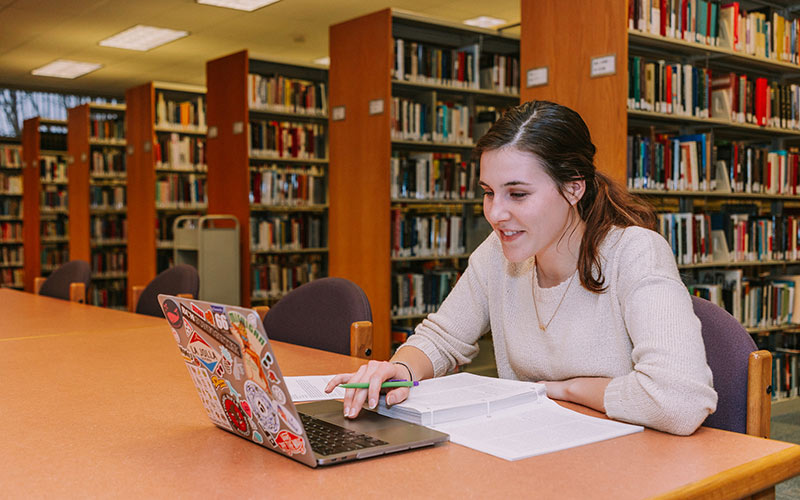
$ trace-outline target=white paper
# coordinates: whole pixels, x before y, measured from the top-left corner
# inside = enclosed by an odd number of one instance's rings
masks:
[[[306,376],[284,377],[284,381],[287,389],[293,402],[301,402],[340,399],[345,398],[345,389],[337,387],[329,394],[324,392],[324,388],[335,375],[325,375],[323,376]]]
[[[472,418],[430,426],[432,428],[449,434],[452,442],[511,461],[557,451],[643,431],[643,427],[589,416],[567,409],[548,399],[498,411],[491,415]]]

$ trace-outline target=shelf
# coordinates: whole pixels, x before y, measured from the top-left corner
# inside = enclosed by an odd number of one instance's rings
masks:
[[[207,210],[207,204],[205,203],[187,204],[183,205],[175,203],[164,204],[156,203],[156,209],[158,212],[173,213],[192,212],[203,211]]]
[[[775,200],[773,199],[785,200],[800,201],[800,195],[790,195],[757,193],[722,192],[700,191],[674,191],[654,190],[637,188],[635,189],[629,189],[629,193],[645,196],[670,197],[701,197],[735,199],[764,199]]]
[[[429,313],[422,313],[420,314],[397,315],[392,315],[391,318],[392,321],[407,320],[423,319],[427,317]]]
[[[634,30],[628,28],[629,47],[633,48],[642,47],[669,51],[673,54],[692,56],[712,55],[714,61],[723,61],[730,64],[741,65],[766,71],[779,72],[796,76],[800,76],[800,66],[790,63],[739,52],[726,48],[670,38]]]
[[[46,237],[42,237],[40,241],[42,245],[56,245],[70,242],[69,241],[69,237],[65,236],[61,237],[50,238]]]
[[[0,221],[21,221],[23,220],[22,216],[16,215],[0,215]]]
[[[280,249],[260,250],[251,246],[251,255],[280,255],[301,254],[328,253],[328,247],[314,248],[286,249]]]
[[[25,242],[21,239],[17,239],[19,240],[0,240],[0,245],[21,245]]]
[[[190,135],[207,135],[207,127],[192,126],[188,126],[173,124],[157,124],[154,129],[156,133],[176,133]]]
[[[770,266],[795,265],[800,264],[800,260],[759,260],[757,261],[746,261],[712,262],[689,264],[678,264],[678,269],[696,269],[722,267],[747,267]]]
[[[0,263],[0,268],[17,268],[24,267],[24,266],[23,262],[18,262],[16,263]]]
[[[309,212],[320,213],[325,211],[328,209],[328,205],[273,205],[251,204],[251,212],[279,212],[283,213],[300,212]]]
[[[114,246],[127,246],[127,239],[106,239],[108,240],[100,239],[90,239],[90,245],[95,247]]]
[[[250,150],[249,155],[249,159],[252,161],[269,161],[281,163],[297,163],[320,164],[327,164],[329,159],[325,158],[320,159],[314,158],[293,158],[276,156],[276,154],[260,150]]]
[[[94,207],[90,206],[90,215],[97,215],[120,214],[125,214],[128,210],[125,208],[116,208],[98,207]]]
[[[41,179],[40,184],[44,186],[65,186],[69,183],[67,179],[53,180],[48,180]]]
[[[390,202],[393,204],[435,205],[475,205],[483,203],[483,199],[423,199],[401,198],[392,198]]]
[[[465,259],[469,258],[470,254],[465,253],[463,254],[442,255],[420,256],[396,257],[391,257],[391,262],[399,262],[422,261],[440,260],[461,259]]]
[[[8,193],[0,192],[0,196],[7,197],[21,197],[25,194],[21,193]]]
[[[669,114],[638,110],[627,109],[628,119],[641,119],[649,122],[656,121],[667,123],[683,124],[690,123],[708,127],[720,127],[732,130],[746,132],[757,132],[771,136],[789,136],[793,138],[800,137],[800,130],[785,129],[772,127],[764,127],[753,124],[733,122],[717,118],[703,118],[699,117],[674,114]]]
[[[176,166],[171,166],[161,163],[156,163],[155,169],[157,173],[165,173],[188,174],[207,174],[207,164],[196,165],[188,164]]]
[[[127,275],[126,271],[121,271],[117,272],[93,273],[92,272],[91,277],[94,280],[119,280],[126,279]]]
[[[437,83],[431,83],[423,81],[404,81],[392,79],[392,84],[393,88],[399,88],[441,91],[450,94],[472,94],[487,97],[493,97],[518,102],[520,97],[518,93],[504,93],[491,90],[482,89],[478,89],[470,87],[462,87]]]
[[[93,146],[101,146],[122,147],[124,148],[127,144],[125,139],[115,138],[108,138],[91,137],[89,140],[89,144]]]
[[[461,143],[439,142],[415,140],[406,140],[392,139],[391,142],[392,147],[405,148],[421,148],[425,149],[429,148],[446,149],[453,149],[470,150],[474,148],[475,144],[473,143]]]
[[[279,116],[291,119],[306,120],[323,121],[327,122],[328,118],[327,114],[322,112],[309,113],[288,111],[284,110],[266,107],[256,107],[250,106],[249,110],[250,114],[257,115],[262,115]]]

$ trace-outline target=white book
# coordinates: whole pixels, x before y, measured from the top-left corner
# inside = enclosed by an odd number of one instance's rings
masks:
[[[419,386],[412,389],[408,400],[388,408],[382,400],[377,412],[388,416],[422,424],[449,434],[451,441],[507,460],[517,460],[643,431],[643,427],[585,415],[563,407],[548,398],[543,384],[483,377],[469,373],[458,374],[422,381]]]

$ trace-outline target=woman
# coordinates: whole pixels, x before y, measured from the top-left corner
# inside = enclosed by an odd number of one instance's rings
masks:
[[[381,382],[390,379],[422,379],[443,375],[476,357],[478,339],[491,329],[499,377],[543,382],[551,398],[575,402],[606,413],[609,417],[676,434],[689,435],[715,410],[717,398],[706,361],[700,323],[693,313],[691,299],[678,274],[676,263],[667,242],[654,230],[654,213],[594,168],[595,149],[584,121],[571,109],[546,101],[533,101],[508,110],[479,142],[474,150],[481,160],[480,184],[484,191],[484,214],[494,231],[472,254],[465,272],[438,311],[429,315],[388,362],[371,361],[354,373],[337,375],[327,387],[328,392],[342,382],[370,382],[370,389],[346,390],[344,415],[355,418],[365,401],[372,409],[377,405]],[[386,404],[396,404],[408,397],[409,388],[397,388],[386,392]]]

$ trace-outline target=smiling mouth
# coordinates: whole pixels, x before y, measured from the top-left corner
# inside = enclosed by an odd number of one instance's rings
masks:
[[[522,232],[523,231],[510,231],[502,230],[500,231],[504,236],[509,237],[514,236]]]

